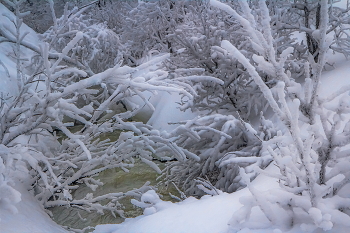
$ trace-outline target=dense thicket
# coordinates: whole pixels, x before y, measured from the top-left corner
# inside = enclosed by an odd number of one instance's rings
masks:
[[[223,3],[215,0],[207,1],[84,1],[67,4],[62,14],[55,13],[55,7],[63,10],[63,2],[40,3],[33,1],[22,2],[3,0],[16,15],[9,16],[7,27],[0,27],[1,42],[13,46],[13,57],[17,72],[16,76],[17,94],[2,98],[1,106],[0,141],[6,153],[0,157],[0,165],[5,164],[0,174],[8,180],[1,184],[12,190],[15,186],[10,182],[18,178],[9,170],[24,166],[30,177],[29,187],[45,207],[57,205],[72,205],[89,210],[117,210],[118,200],[126,194],[111,194],[101,197],[88,196],[77,201],[70,193],[82,182],[94,189],[100,184],[92,175],[113,167],[128,169],[137,157],[161,173],[151,159],[170,160],[161,175],[166,183],[172,182],[187,194],[201,195],[209,189],[231,192],[247,186],[254,196],[232,220],[232,225],[238,229],[249,226],[250,209],[259,206],[273,225],[284,225],[272,210],[286,212],[292,225],[296,209],[302,209],[310,220],[303,228],[330,230],[334,224],[342,224],[349,219],[348,197],[339,194],[350,181],[350,175],[343,164],[349,164],[349,157],[345,149],[349,142],[348,95],[349,87],[345,87],[328,97],[318,96],[322,71],[332,66],[326,59],[332,53],[348,56],[350,52],[349,24],[350,20],[348,3],[340,7],[329,1],[232,1]],[[160,132],[145,123],[129,121],[144,106],[133,102],[130,97],[138,96],[152,109],[152,105],[144,94],[147,91],[179,92],[183,97],[179,107],[183,110],[190,109],[197,114],[197,118],[182,122],[173,132]],[[279,178],[284,194],[271,192],[271,196],[263,197],[250,186],[250,182],[271,163],[278,165],[279,173],[271,175]],[[51,25],[39,25],[43,21],[38,15],[21,13],[23,9],[34,10],[35,4],[42,4],[52,19]],[[26,40],[21,28],[22,20],[40,33],[41,41],[35,44]],[[100,134],[122,130],[119,141],[111,143],[97,140]],[[72,119],[83,124],[82,129],[74,133],[66,126]],[[53,129],[60,129],[68,138],[58,141]],[[312,216],[315,211],[323,216],[320,221]],[[111,199],[108,205],[99,204],[101,199]],[[329,219],[328,215],[341,216],[341,220]],[[332,179],[341,174],[343,178],[336,182]],[[341,100],[334,104],[333,100],[340,96]],[[27,141],[26,145],[20,141],[21,136]],[[19,150],[27,154],[24,158]],[[150,189],[146,186],[138,191]],[[117,109],[118,104],[125,107]],[[134,192],[127,195],[138,195]]]

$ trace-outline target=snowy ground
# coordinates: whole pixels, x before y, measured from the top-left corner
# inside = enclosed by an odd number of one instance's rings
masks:
[[[228,223],[234,211],[239,209],[242,206],[239,201],[240,198],[250,195],[249,190],[244,189],[232,194],[223,193],[217,196],[204,196],[199,200],[192,197],[187,198],[185,201],[178,203],[173,203],[156,200],[156,196],[149,198],[149,202],[155,202],[154,206],[153,206],[155,213],[149,215],[145,215],[132,219],[128,219],[124,223],[117,225],[99,225],[93,233],[132,233],[136,232],[141,233],[221,233],[227,232],[228,228],[227,222]],[[276,180],[263,176],[261,176],[254,181],[255,187],[261,191],[265,191],[270,188],[278,186]],[[152,210],[151,207],[145,210],[146,214]]]
[[[128,219],[122,224],[98,225],[93,233],[227,233],[231,232],[228,224],[234,212],[243,206],[240,202],[241,198],[246,197],[251,195],[248,189],[243,189],[231,194],[224,193],[216,196],[203,196],[200,200],[190,197],[184,201],[179,203],[173,203],[157,200],[156,194],[149,193],[145,195],[148,202],[154,203],[153,206],[145,210],[145,215],[137,217],[133,219]],[[268,192],[268,190],[278,188],[278,184],[277,180],[260,174],[252,183],[257,190],[261,193]],[[294,233],[304,232],[299,228],[295,228],[288,230],[273,229],[269,228],[265,229],[252,229],[243,228],[238,233],[279,233],[283,232]],[[261,225],[268,221],[267,219],[259,209],[254,209],[253,220]],[[331,232],[343,233],[347,233],[348,229],[336,228]],[[267,169],[272,170],[276,168],[272,163]]]
[[[0,214],[0,232],[3,233],[60,233],[67,232],[54,222],[40,206],[36,199],[29,192],[19,185],[17,185],[16,188],[21,194],[21,201],[14,205],[18,209],[18,213],[13,213],[11,210],[1,209]]]

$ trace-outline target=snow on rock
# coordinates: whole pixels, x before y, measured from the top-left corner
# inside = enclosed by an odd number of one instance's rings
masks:
[[[163,91],[157,91],[157,93],[153,94],[149,92],[143,92],[145,98],[153,105],[154,109],[153,111],[149,106],[147,106],[142,99],[138,96],[136,96],[129,98],[131,103],[141,105],[139,106],[145,105],[139,113],[136,117],[139,120],[146,122],[151,125],[156,129],[162,131],[164,130],[169,132],[179,126],[179,122],[186,120],[190,120],[196,116],[196,114],[191,112],[191,110],[181,111],[179,103],[181,102],[181,97],[179,93],[170,93]],[[127,107],[132,108],[131,105]]]
[[[147,123],[151,125],[155,128],[159,130],[165,130],[169,132],[179,126],[177,123],[185,120],[189,120],[195,117],[197,115],[189,110],[184,112],[179,109],[180,106],[179,103],[182,99],[178,93],[172,93],[162,92],[157,95],[152,96],[151,100],[155,106],[155,110]]]

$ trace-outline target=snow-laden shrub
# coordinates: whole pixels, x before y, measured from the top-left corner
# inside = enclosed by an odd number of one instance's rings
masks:
[[[121,45],[119,37],[113,30],[109,29],[105,23],[96,23],[87,15],[81,13],[92,7],[97,7],[93,4],[88,4],[80,8],[76,7],[70,10],[68,9],[68,5],[65,6],[63,15],[57,19],[53,10],[53,6],[51,7],[53,18],[53,25],[46,32],[42,34],[43,40],[51,45],[52,49],[60,51],[68,44],[78,31],[83,32],[83,38],[71,49],[67,55],[74,61],[86,67],[92,73],[97,73],[113,67],[118,63],[122,63],[121,51],[123,46]],[[53,5],[52,0],[49,4]]]
[[[240,176],[252,193],[252,197],[242,198],[243,207],[234,214],[230,223],[233,233],[246,227],[259,229],[273,226],[284,231],[296,226],[302,230],[310,232],[319,229],[326,231],[331,230],[335,225],[349,227],[349,194],[348,189],[349,179],[347,169],[349,158],[347,151],[348,146],[349,106],[348,86],[344,87],[325,98],[318,96],[319,84],[322,70],[326,62],[326,54],[333,42],[327,34],[332,27],[329,23],[329,9],[328,0],[320,1],[319,18],[319,26],[312,35],[317,42],[318,51],[317,58],[310,56],[308,61],[305,65],[305,79],[304,88],[293,80],[284,69],[286,56],[293,50],[289,47],[282,52],[283,56],[278,57],[272,43],[277,39],[270,28],[270,14],[264,1],[259,2],[260,12],[258,17],[262,22],[263,27],[256,27],[256,21],[246,21],[255,18],[251,15],[241,15],[225,4],[212,0],[210,4],[225,11],[237,19],[251,36],[253,42],[259,45],[256,57],[251,60],[244,55],[241,51],[228,41],[222,41],[221,46],[231,56],[242,64],[259,88],[268,102],[281,127],[277,135],[267,140],[262,141],[262,147],[273,159],[273,166],[277,166],[278,170],[274,172],[257,169],[257,171],[271,176],[277,179],[280,187],[261,193],[249,184],[251,177],[240,167]],[[268,72],[278,78],[277,84],[271,88],[265,83],[258,70]],[[256,207],[265,215],[267,223],[257,224],[254,218]],[[242,2],[245,7],[249,8],[246,3]],[[266,70],[268,64],[270,69]]]
[[[175,80],[180,75],[187,74],[200,73],[218,78],[221,82],[207,81],[199,79],[191,79],[189,83],[198,94],[192,100],[183,100],[181,109],[189,108],[200,116],[184,124],[185,129],[199,132],[198,138],[179,130],[172,133],[178,136],[178,144],[199,155],[200,161],[193,161],[184,163],[178,162],[169,163],[167,170],[168,178],[190,193],[196,192],[196,185],[194,178],[199,177],[207,179],[217,188],[228,192],[232,192],[243,186],[239,177],[239,166],[247,167],[253,179],[256,175],[249,167],[253,164],[265,167],[271,159],[258,159],[262,155],[266,155],[261,150],[261,137],[266,139],[275,135],[276,131],[271,123],[259,114],[266,111],[268,105],[258,86],[246,71],[245,67],[219,46],[222,40],[226,40],[243,50],[247,57],[252,58],[255,52],[254,47],[249,41],[249,36],[234,17],[223,14],[217,8],[212,8],[206,3],[193,3],[189,8],[185,16],[183,26],[168,36],[171,40],[173,47],[179,52],[173,53],[168,65]],[[258,73],[264,77],[264,82],[272,88],[276,83],[276,77],[266,74],[263,70]],[[244,161],[236,158],[237,164],[229,164],[225,161],[234,157],[247,157]],[[262,128],[255,132],[250,132],[251,125]],[[290,40],[284,38],[282,41],[289,44]],[[287,58],[288,64],[294,60]],[[227,134],[226,138],[219,133]],[[238,7],[239,3],[231,3]],[[239,8],[242,13],[245,8]]]
[[[138,65],[142,59],[152,54],[152,53],[167,52],[173,53],[173,46],[169,40],[167,35],[173,32],[178,26],[182,24],[183,18],[185,13],[186,7],[191,2],[183,1],[175,1],[166,0],[162,1],[139,1],[137,6],[127,11],[124,16],[122,28],[120,29],[121,37],[121,41],[128,47],[124,54],[125,63],[131,66]]]
[[[264,148],[260,143],[270,138],[259,139],[259,129],[254,140],[246,140],[247,131],[244,127],[246,123],[252,125],[256,128],[272,124],[258,118],[260,112],[269,117],[269,105],[259,85],[248,71],[246,66],[220,46],[223,40],[227,41],[240,50],[244,57],[248,58],[263,82],[269,88],[274,89],[279,81],[285,82],[288,87],[290,97],[300,96],[300,82],[309,76],[309,65],[315,66],[319,58],[319,52],[318,31],[313,32],[320,24],[319,17],[320,4],[316,1],[305,2],[273,1],[269,2],[267,10],[271,16],[268,25],[258,2],[244,3],[239,1],[227,3],[236,11],[229,10],[229,14],[221,14],[225,7],[211,7],[204,3],[193,4],[189,6],[184,17],[184,23],[172,33],[167,36],[171,42],[174,52],[168,65],[173,71],[174,79],[180,73],[202,72],[206,75],[218,78],[223,82],[204,82],[200,80],[193,80],[190,84],[198,94],[194,99],[182,103],[181,109],[191,108],[201,117],[188,122],[194,130],[197,126],[212,128],[212,133],[200,133],[201,140],[197,138],[178,134],[180,139],[178,143],[201,157],[201,161],[183,164],[176,162],[170,164],[167,170],[172,180],[177,180],[179,185],[184,185],[186,191],[196,186],[192,179],[196,174],[201,177],[207,176],[211,182],[226,191],[231,192],[241,186],[238,165],[219,166],[223,157],[227,158],[226,154],[244,154],[254,157],[270,153],[266,151],[252,150],[247,148]],[[328,13],[333,16],[337,12],[337,17],[331,17],[330,26],[327,32],[331,50],[339,38],[331,39],[337,30],[345,33],[348,15],[346,9],[340,15],[341,9],[329,4]],[[236,126],[235,132],[236,136],[230,135],[233,139],[228,139],[224,142],[220,142],[220,134],[214,134],[215,130],[226,133],[223,128],[225,118],[228,125],[232,118],[241,123]],[[206,120],[211,113],[213,118],[217,114],[221,114],[221,123],[217,124]],[[305,101],[301,101],[301,111],[308,116],[310,107]],[[348,47],[343,43],[343,49],[333,50],[347,54]],[[277,130],[271,127],[271,137],[276,135]],[[267,26],[272,36],[268,36],[264,30]],[[304,13],[302,20],[298,20],[299,15]],[[218,149],[212,154],[214,145]],[[226,175],[219,179],[221,172]],[[348,37],[343,35],[341,40]],[[306,35],[305,41],[301,38]],[[222,182],[228,185],[220,185]],[[196,71],[193,67],[198,67]],[[221,143],[225,145],[220,147]]]
[[[172,156],[181,161],[191,158],[198,159],[196,155],[176,145],[168,134],[153,129],[144,123],[131,121],[144,105],[154,108],[145,96],[146,91],[154,93],[158,91],[177,92],[189,99],[196,93],[183,81],[169,79],[169,73],[162,64],[169,54],[161,54],[136,67],[123,66],[119,63],[94,75],[90,65],[77,58],[77,50],[91,31],[85,31],[85,21],[80,17],[82,10],[63,15],[63,19],[79,26],[78,18],[83,20],[82,27],[68,32],[70,40],[66,36],[64,26],[57,20],[52,30],[47,32],[47,39],[60,43],[56,39],[66,40],[65,44],[55,46],[45,42],[29,40],[21,29],[22,15],[19,11],[15,17],[8,12],[9,23],[0,29],[2,43],[13,44],[18,53],[12,54],[16,65],[17,76],[11,79],[17,83],[18,93],[1,93],[0,106],[0,148],[8,148],[1,151],[0,158],[1,171],[1,203],[5,203],[1,207],[14,209],[12,204],[19,201],[15,185],[18,183],[30,190],[44,208],[59,206],[75,207],[87,211],[95,211],[101,214],[106,211],[122,215],[122,209],[119,200],[127,196],[140,197],[142,193],[152,188],[147,184],[137,190],[124,193],[110,193],[105,195],[94,197],[93,192],[99,186],[103,185],[95,176],[106,169],[119,168],[127,172],[131,168],[136,160],[140,160],[160,173],[158,166],[152,161],[155,156]],[[83,184],[90,188],[92,192],[80,199],[75,196],[73,192]],[[112,132],[120,133],[119,139],[114,142],[99,139],[103,135]],[[115,105],[128,98],[129,110],[113,111]],[[74,131],[69,127],[80,121],[81,128]],[[132,101],[135,96],[144,101],[142,104]],[[90,29],[96,27],[94,32],[105,33],[96,29],[100,26],[87,25]],[[14,2],[13,7],[19,7],[19,2]],[[107,113],[111,115],[100,120]],[[13,198],[9,198],[10,193],[14,193]],[[58,136],[58,130],[64,137]],[[58,38],[51,37],[54,33]]]
[[[134,8],[138,6],[138,1],[136,0],[120,1],[106,0],[96,2],[94,6],[90,8],[89,12],[85,12],[96,22],[101,23],[106,23],[108,28],[112,30],[119,35],[123,35],[123,27],[130,27],[127,25],[125,25],[125,21],[127,20],[129,12]]]
[[[193,2],[186,11],[182,25],[177,27],[172,33],[167,36],[171,42],[173,51],[169,64],[169,69],[174,70],[175,75],[179,72],[190,72],[194,68],[200,68],[204,74],[221,79],[223,83],[207,82],[202,82],[199,80],[193,80],[192,85],[198,94],[189,105],[193,111],[199,111],[201,116],[210,112],[214,112],[226,115],[232,114],[232,112],[239,111],[241,115],[244,119],[251,115],[258,115],[264,104],[261,100],[261,94],[257,88],[245,74],[244,69],[240,64],[223,54],[217,47],[223,39],[227,40],[239,47],[246,50],[247,56],[252,56],[252,51],[246,41],[247,37],[242,33],[239,25],[229,17],[223,15],[216,9],[211,9],[206,2]],[[247,97],[252,101],[245,101]]]
[[[166,179],[175,183],[188,194],[200,194],[203,192],[198,192],[196,179],[199,177],[208,180],[215,188],[229,192],[233,192],[245,185],[241,180],[239,173],[239,168],[243,166],[253,180],[257,174],[256,167],[265,167],[272,161],[272,157],[262,151],[261,139],[267,140],[275,136],[276,132],[270,121],[266,120],[262,115],[261,124],[258,131],[254,130],[251,125],[233,116],[226,116],[219,114],[214,114],[207,116],[201,117],[188,121],[182,126],[178,127],[172,134],[177,136],[176,143],[193,152],[199,155],[200,161],[190,160],[185,162],[181,161],[170,162],[165,170]]]

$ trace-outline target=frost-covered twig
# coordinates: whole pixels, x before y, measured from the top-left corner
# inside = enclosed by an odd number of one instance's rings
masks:
[[[302,207],[310,217],[311,224],[301,224],[302,229],[315,229],[319,227],[326,231],[332,229],[334,223],[343,220],[330,220],[327,216],[334,212],[330,206],[324,208],[324,203],[333,198],[334,202],[341,203],[333,197],[349,180],[347,175],[339,182],[332,181],[336,174],[342,174],[341,164],[349,159],[343,157],[338,159],[335,152],[338,145],[341,147],[349,144],[347,126],[342,122],[344,114],[349,112],[348,107],[344,100],[349,97],[342,97],[337,106],[332,106],[330,102],[348,90],[346,86],[328,98],[317,101],[319,82],[325,62],[325,55],[331,43],[327,34],[327,29],[329,25],[327,1],[321,1],[317,7],[319,16],[316,30],[312,32],[313,39],[317,44],[317,52],[313,54],[312,60],[305,64],[306,84],[304,97],[296,90],[297,84],[292,80],[285,83],[280,81],[272,90],[264,82],[262,75],[257,72],[254,63],[263,71],[271,75],[289,77],[283,68],[287,56],[291,51],[284,50],[285,54],[281,54],[279,58],[271,50],[273,34],[268,24],[270,20],[265,3],[260,1],[260,16],[265,26],[262,33],[269,47],[263,46],[268,59],[255,56],[251,61],[229,42],[224,40],[221,46],[244,66],[257,84],[275,113],[284,125],[287,130],[286,136],[279,135],[269,141],[263,142],[264,146],[274,159],[274,163],[279,167],[280,174],[271,174],[271,176],[280,179],[280,187],[290,195],[292,200],[298,199],[297,194],[302,199],[307,200],[308,205]],[[301,204],[296,201],[288,204],[281,200],[277,201],[272,198],[261,198],[261,195],[252,187],[251,191],[255,201],[251,200],[250,204],[244,200],[245,207],[238,214],[245,214],[244,219],[235,215],[231,223],[243,226],[242,220],[249,221],[250,211],[253,206],[259,206],[272,225],[278,225],[283,223],[276,221],[271,208],[283,208],[290,215],[296,208],[300,208]],[[309,122],[301,121],[301,111],[309,117]],[[321,134],[317,129],[317,122],[324,128]],[[243,175],[244,169],[241,175],[249,184],[249,176]],[[316,217],[316,212],[325,217],[320,218]],[[278,142],[276,149],[270,146]],[[233,14],[235,18],[240,19],[231,11],[225,10]],[[247,19],[254,21],[248,14]],[[241,161],[232,157],[232,161]],[[267,68],[275,69],[272,73]],[[347,214],[343,219],[350,219]],[[310,62],[312,70],[308,70]],[[244,9],[245,14],[250,10]],[[321,117],[319,123],[317,117]],[[263,174],[270,174],[264,171]],[[343,132],[338,137],[339,132]],[[285,141],[287,137],[289,141]]]

